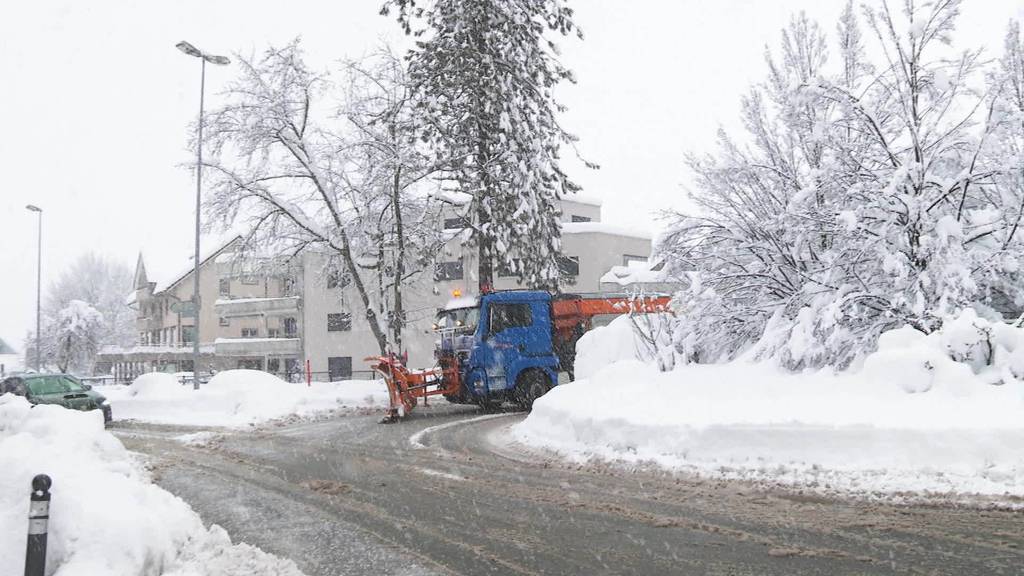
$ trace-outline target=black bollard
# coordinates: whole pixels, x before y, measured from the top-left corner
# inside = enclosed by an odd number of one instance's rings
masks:
[[[49,490],[52,484],[50,477],[44,474],[39,474],[32,479],[32,490],[30,501],[28,536],[24,576],[44,576],[46,555],[49,508],[51,497]]]

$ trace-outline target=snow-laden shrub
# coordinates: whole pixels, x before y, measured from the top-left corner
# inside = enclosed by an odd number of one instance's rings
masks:
[[[956,62],[935,58],[935,51],[952,37],[958,9],[956,3],[906,4],[906,21],[923,22],[921,30],[906,31],[881,24],[899,18],[885,5],[865,8],[866,19],[888,54],[906,40],[913,45],[908,58],[872,74],[855,13],[849,7],[840,19],[838,62],[829,62],[828,38],[819,26],[801,14],[784,32],[781,52],[768,57],[768,76],[742,101],[743,139],[721,133],[716,151],[687,158],[695,179],[691,199],[697,211],[670,219],[670,228],[659,248],[670,274],[687,284],[676,296],[676,348],[690,361],[708,362],[747,354],[756,359],[772,358],[788,368],[853,365],[872,351],[881,333],[907,324],[927,335],[972,306],[1008,309],[1024,306],[1024,283],[1019,265],[1024,257],[1024,180],[1019,170],[1024,141],[1024,104],[1010,87],[1024,87],[1024,72],[1019,65],[1024,49],[1017,26],[1011,26],[1002,61],[985,63],[967,52]],[[960,340],[948,352],[975,369],[993,362],[985,348]],[[972,87],[987,80],[990,88],[983,97]]]
[[[998,385],[1011,384],[1020,385],[1024,377],[1024,330],[999,321],[993,321],[980,317],[974,310],[968,309],[945,323],[942,329],[927,335],[909,326],[883,333],[878,341],[878,350],[866,357],[863,366],[863,374],[869,381],[897,386],[909,393],[926,392],[937,386],[959,393],[967,393],[969,387],[982,383]]]

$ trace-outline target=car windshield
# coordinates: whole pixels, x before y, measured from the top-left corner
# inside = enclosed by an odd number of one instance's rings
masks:
[[[436,330],[456,330],[462,332],[474,332],[479,318],[479,307],[473,307],[438,311],[435,324]]]
[[[40,376],[27,379],[26,383],[31,394],[38,395],[58,394],[83,391],[84,387],[74,379],[70,377],[62,375],[49,375],[45,376]]]

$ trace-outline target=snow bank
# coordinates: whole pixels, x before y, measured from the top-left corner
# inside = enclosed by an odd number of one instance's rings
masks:
[[[586,365],[587,379],[559,386],[536,402],[530,416],[515,428],[515,437],[527,443],[552,449],[577,458],[600,457],[638,461],[645,460],[705,474],[764,479],[810,485],[825,482],[834,487],[868,491],[931,491],[1024,496],[1024,382],[1017,379],[1024,346],[1024,330],[990,323],[968,311],[940,332],[927,336],[906,327],[884,334],[877,352],[867,358],[861,371],[836,374],[825,371],[793,374],[768,364],[739,362],[721,365],[685,365],[664,373],[649,362],[635,361],[635,337],[629,324],[617,321],[580,339],[578,356]]]
[[[111,403],[115,419],[129,419],[163,424],[238,427],[294,415],[305,416],[345,407],[382,407],[388,404],[387,390],[383,381],[314,382],[309,388],[305,384],[288,383],[269,373],[252,370],[229,370],[217,374],[197,391],[189,385],[180,385],[172,375],[155,373],[142,375],[128,387],[118,386],[103,387],[102,392]]]
[[[30,481],[35,474],[46,473],[53,479],[47,562],[49,573],[55,576],[155,575],[180,576],[253,574],[300,575],[299,569],[289,560],[283,560],[246,545],[232,545],[226,533],[216,525],[206,530],[199,516],[183,501],[151,483],[143,469],[116,438],[104,430],[102,416],[97,412],[81,412],[43,405],[32,408],[24,399],[10,395],[0,396],[0,535],[0,575],[23,573]]]

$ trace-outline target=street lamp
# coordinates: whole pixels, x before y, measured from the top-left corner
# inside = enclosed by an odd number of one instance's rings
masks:
[[[207,62],[218,65],[226,65],[231,62],[227,57],[207,54],[185,41],[181,41],[175,46],[187,55],[199,58],[201,62],[201,77],[199,119],[197,125],[197,160],[195,231],[194,271],[193,314],[194,321],[193,344],[193,375],[194,389],[199,390],[200,345],[199,341],[200,329],[200,298],[199,294],[200,254],[200,219],[201,197],[202,153],[202,137],[205,82],[205,66]]]
[[[37,257],[37,295],[36,318],[36,324],[35,369],[37,373],[41,371],[41,340],[40,336],[41,298],[41,256],[42,234],[42,209],[34,205],[28,204],[25,209],[38,213],[38,234]]]

